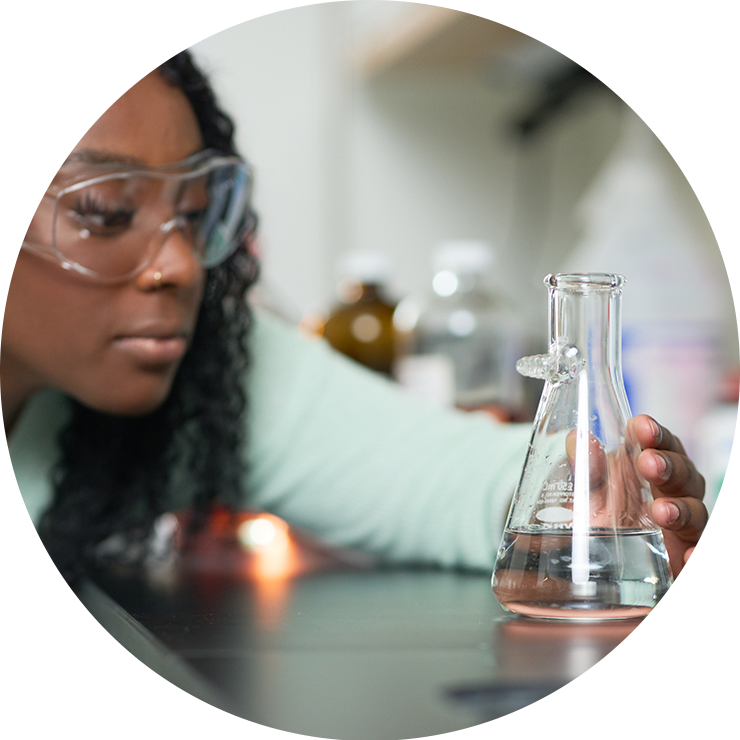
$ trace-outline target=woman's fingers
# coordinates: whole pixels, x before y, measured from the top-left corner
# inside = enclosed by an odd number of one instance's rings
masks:
[[[708,513],[702,501],[705,490],[705,481],[685,452],[679,439],[649,416],[642,415],[628,421],[629,432],[633,434],[642,448],[637,460],[637,467],[642,476],[650,483],[654,500],[651,509],[651,517],[662,530],[675,576],[679,573],[707,524]]]
[[[708,516],[706,508],[700,500],[691,497],[679,498],[663,498],[656,499],[652,505],[651,511],[652,517],[656,524],[662,528],[676,534],[680,539],[690,542],[696,542],[706,525]]]
[[[646,414],[629,419],[626,433],[627,447],[641,447],[637,462],[638,473],[651,485],[654,500],[651,513],[656,524],[671,534],[671,538],[681,542],[684,549],[688,543],[696,543],[706,524],[708,515],[702,501],[705,489],[705,481],[685,452],[681,440]],[[588,443],[579,437],[575,430],[566,436],[566,451],[571,464],[582,454],[587,454],[589,461],[589,479],[592,490],[601,491],[609,474],[608,457],[596,438],[589,434]],[[612,488],[629,487],[631,464],[624,458],[617,456],[618,463],[611,472],[615,474]]]
[[[705,491],[705,480],[688,457],[679,453],[662,451],[647,448],[642,450],[637,461],[638,469],[645,479],[652,485],[654,496],[679,496],[683,497],[687,496],[701,500]]]
[[[651,417],[643,414],[630,419],[627,423],[627,436],[633,435],[642,449],[650,448],[678,453],[686,456],[683,445],[680,440],[667,429],[659,424]]]

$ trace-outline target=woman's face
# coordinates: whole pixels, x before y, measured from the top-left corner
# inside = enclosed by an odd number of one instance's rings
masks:
[[[10,285],[3,326],[0,368],[3,408],[7,425],[31,393],[45,387],[56,387],[93,409],[113,414],[136,415],[154,410],[167,397],[178,367],[192,335],[202,295],[205,276],[189,244],[177,229],[170,233],[153,263],[138,275],[120,284],[100,284],[26,250],[21,249]],[[126,93],[100,118],[74,149],[76,158],[132,162],[153,166],[178,162],[204,148],[196,118],[185,95],[153,72]],[[46,245],[51,243],[48,197],[40,206],[29,229],[29,240]]]

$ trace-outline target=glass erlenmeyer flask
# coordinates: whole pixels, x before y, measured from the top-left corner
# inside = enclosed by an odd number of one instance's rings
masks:
[[[635,469],[639,443],[627,437],[626,425],[630,412],[621,372],[621,295],[624,277],[610,274],[559,274],[548,276],[550,345],[548,354],[520,359],[516,368],[524,374],[545,380],[524,468],[512,502],[492,578],[493,595],[510,611],[538,618],[595,620],[638,617],[647,614],[673,582],[661,530],[650,519],[651,490]]]

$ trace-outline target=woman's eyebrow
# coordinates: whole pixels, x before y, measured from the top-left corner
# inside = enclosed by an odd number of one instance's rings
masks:
[[[72,152],[65,161],[65,165],[76,163],[93,164],[108,164],[113,163],[118,164],[139,165],[143,165],[142,161],[134,157],[119,153],[102,150],[96,150],[86,149]]]

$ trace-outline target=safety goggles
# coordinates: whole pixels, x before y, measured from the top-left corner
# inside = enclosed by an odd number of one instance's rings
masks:
[[[250,167],[238,157],[222,155],[208,150],[175,164],[159,167],[151,167],[114,163],[68,162],[61,170],[57,183],[51,186],[44,197],[53,200],[53,210],[40,207],[23,245],[26,249],[56,261],[63,267],[102,282],[119,282],[139,274],[151,264],[170,234],[178,230],[189,242],[200,264],[207,269],[223,262],[238,248],[241,235],[254,226],[250,205],[252,175]],[[49,244],[39,244],[38,233],[49,234]]]

